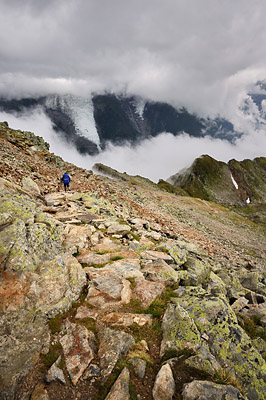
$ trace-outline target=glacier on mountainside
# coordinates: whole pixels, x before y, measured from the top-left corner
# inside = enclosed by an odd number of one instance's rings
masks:
[[[100,145],[100,139],[96,127],[94,116],[94,110],[93,103],[91,98],[86,98],[79,96],[74,96],[69,94],[64,96],[54,95],[48,96],[45,101],[45,106],[51,109],[56,109],[60,108],[63,112],[71,118],[75,127],[77,134],[86,138],[98,146]]]

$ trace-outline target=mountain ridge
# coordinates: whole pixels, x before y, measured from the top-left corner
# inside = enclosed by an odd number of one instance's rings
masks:
[[[242,161],[238,161],[233,159],[227,163],[218,161],[207,155],[204,155],[194,160],[191,166],[171,176],[167,181],[186,190],[191,195],[226,204],[242,204],[251,202],[265,202],[266,198],[266,189],[265,185],[266,177],[265,173],[266,169],[266,157],[257,157],[252,160],[246,159]],[[222,183],[223,179],[226,183],[228,191],[233,193],[226,199],[226,189]],[[223,197],[218,198],[217,193],[222,184]],[[211,193],[211,187],[213,183],[213,193]]]
[[[218,117],[212,119],[208,118],[203,118],[193,113],[189,113],[184,107],[178,109],[167,103],[149,101],[138,97],[112,94],[106,94],[96,94],[89,98],[71,95],[52,95],[35,98],[28,98],[17,100],[0,99],[0,110],[11,113],[22,115],[39,107],[51,119],[55,131],[60,135],[62,139],[73,144],[81,154],[88,154],[93,155],[105,148],[108,143],[119,145],[127,143],[135,145],[147,138],[155,137],[163,132],[168,132],[176,136],[185,132],[192,137],[202,137],[209,136],[230,141],[242,134],[233,130],[233,125],[228,121]]]

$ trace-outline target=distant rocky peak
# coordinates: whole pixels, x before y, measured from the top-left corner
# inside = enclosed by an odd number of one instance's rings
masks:
[[[245,205],[251,203],[266,203],[266,157],[255,158],[254,160],[245,160],[241,161],[231,160],[227,163],[218,161],[207,155],[203,155],[194,161],[190,167],[182,170],[176,174],[171,176],[167,181],[173,185],[184,189],[191,196],[213,201],[224,204],[235,205]]]

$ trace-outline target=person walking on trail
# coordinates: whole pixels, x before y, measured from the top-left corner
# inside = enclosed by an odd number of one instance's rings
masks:
[[[70,182],[70,178],[68,174],[66,173],[65,172],[62,178],[62,179],[64,186],[65,192],[67,189],[67,187],[69,191],[70,189],[70,185],[69,187]]]

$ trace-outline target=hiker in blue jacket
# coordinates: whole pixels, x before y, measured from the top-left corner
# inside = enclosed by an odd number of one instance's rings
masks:
[[[70,179],[70,178],[68,174],[66,173],[65,172],[62,178],[62,179],[64,186],[65,192],[67,189],[67,187],[69,191],[70,189],[70,185],[69,187]]]

